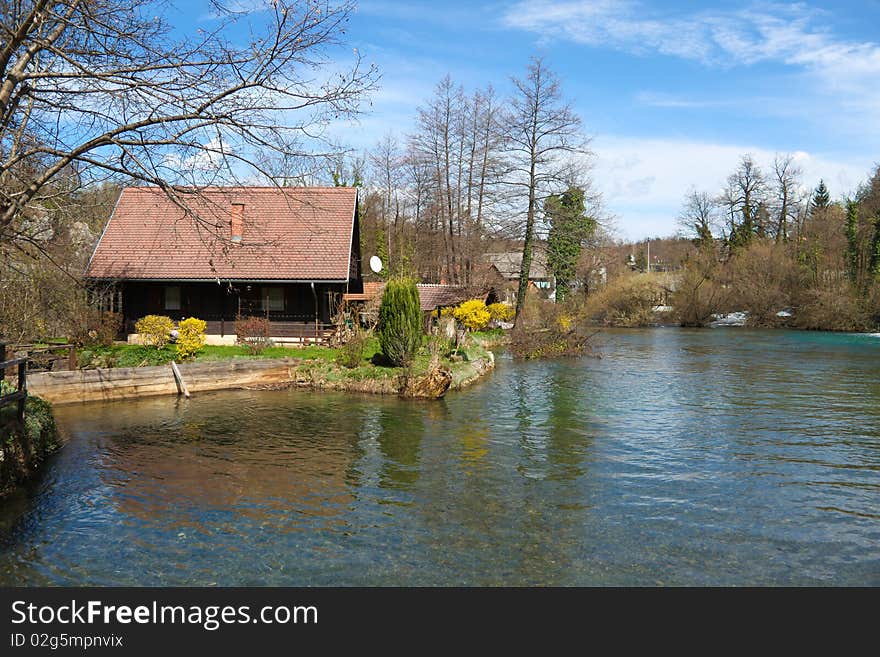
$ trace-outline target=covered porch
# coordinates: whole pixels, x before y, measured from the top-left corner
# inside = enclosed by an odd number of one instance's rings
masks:
[[[121,312],[123,319],[123,333],[128,336],[136,333],[135,324],[140,318],[151,314],[168,316],[176,322],[191,316],[207,321],[207,339],[209,344],[235,344],[235,317],[265,317],[269,322],[270,338],[279,343],[301,343],[326,341],[333,333],[332,316],[347,287],[345,283],[305,282],[214,281],[120,281],[109,287],[99,295],[104,309]]]

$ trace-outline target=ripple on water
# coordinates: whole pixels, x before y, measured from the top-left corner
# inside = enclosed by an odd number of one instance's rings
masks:
[[[455,584],[880,584],[880,341],[865,336],[734,330],[700,331],[610,331],[603,339],[603,358],[521,363],[499,357],[497,373],[480,385],[435,404],[415,404],[376,397],[288,391],[204,393],[185,401],[167,398],[58,408],[58,421],[70,439],[30,488],[0,509],[0,583],[202,585]]]

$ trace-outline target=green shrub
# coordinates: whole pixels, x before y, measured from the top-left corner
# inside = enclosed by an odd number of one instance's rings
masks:
[[[198,352],[202,350],[205,344],[206,321],[191,317],[181,321],[178,326],[179,334],[177,340],[177,351],[180,358],[186,360],[194,357]]]
[[[104,369],[116,366],[116,358],[110,349],[102,347],[94,347],[81,350],[78,354],[78,369]]]
[[[491,314],[483,300],[477,299],[473,299],[461,303],[454,311],[454,317],[469,330],[481,330],[487,326],[491,318]]]
[[[388,281],[385,287],[379,312],[377,331],[382,353],[394,366],[403,367],[410,365],[422,342],[422,321],[419,296],[415,281],[407,278],[396,278]]]
[[[347,368],[352,369],[357,367],[362,364],[367,340],[367,334],[360,330],[356,330],[341,347],[336,359],[337,363]]]
[[[173,345],[167,345],[160,349],[144,345],[118,344],[110,347],[93,347],[80,350],[78,354],[79,369],[89,369],[118,367],[122,368],[165,365],[178,358],[177,348]]]
[[[0,496],[6,494],[33,474],[39,464],[46,456],[60,447],[60,441],[51,405],[41,398],[30,394],[27,398],[25,410],[25,421],[23,426],[16,421],[16,404],[11,404],[0,409]],[[0,381],[0,395],[10,394],[16,389],[5,381]]]
[[[148,315],[136,321],[135,330],[140,335],[144,344],[161,349],[169,342],[171,333],[174,328],[173,322],[168,316]]]

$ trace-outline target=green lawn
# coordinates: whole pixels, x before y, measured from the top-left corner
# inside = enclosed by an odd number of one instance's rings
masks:
[[[167,364],[174,360],[179,362],[176,345],[167,345],[161,349],[141,345],[123,344],[119,343],[108,347],[89,347],[78,350],[79,366],[84,368],[103,367],[132,367]],[[252,354],[245,346],[214,346],[206,345],[196,357],[196,362],[223,360],[235,358],[291,358],[335,362],[340,350],[336,348],[313,345],[302,347],[270,347],[257,354]],[[365,348],[364,358],[365,364],[380,350],[378,340],[370,337]]]
[[[401,375],[402,369],[382,364],[380,359],[373,360],[380,350],[378,339],[371,337],[367,340],[359,366],[352,368],[344,367],[336,361],[342,349],[322,346],[292,347],[269,347],[257,355],[251,354],[244,346],[205,346],[196,358],[196,362],[228,360],[238,358],[290,358],[302,361],[296,368],[300,375],[319,381],[376,381],[380,387],[389,385],[387,381]],[[145,346],[119,343],[106,347],[83,348],[77,352],[81,368],[134,367],[165,364],[178,359],[176,346],[168,345],[161,349]],[[467,362],[486,357],[487,353],[477,339],[458,350],[458,358],[453,362],[449,353],[441,359],[444,365],[452,369],[454,373],[467,371]],[[430,356],[424,347],[418,354],[410,370],[413,374],[421,374],[429,370]]]

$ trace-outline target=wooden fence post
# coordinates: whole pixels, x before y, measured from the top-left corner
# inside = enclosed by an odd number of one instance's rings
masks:
[[[28,361],[26,359],[18,364],[18,391],[26,393],[20,397],[17,403],[17,409],[18,421],[23,424],[25,419],[26,394],[27,388],[27,371]]]

